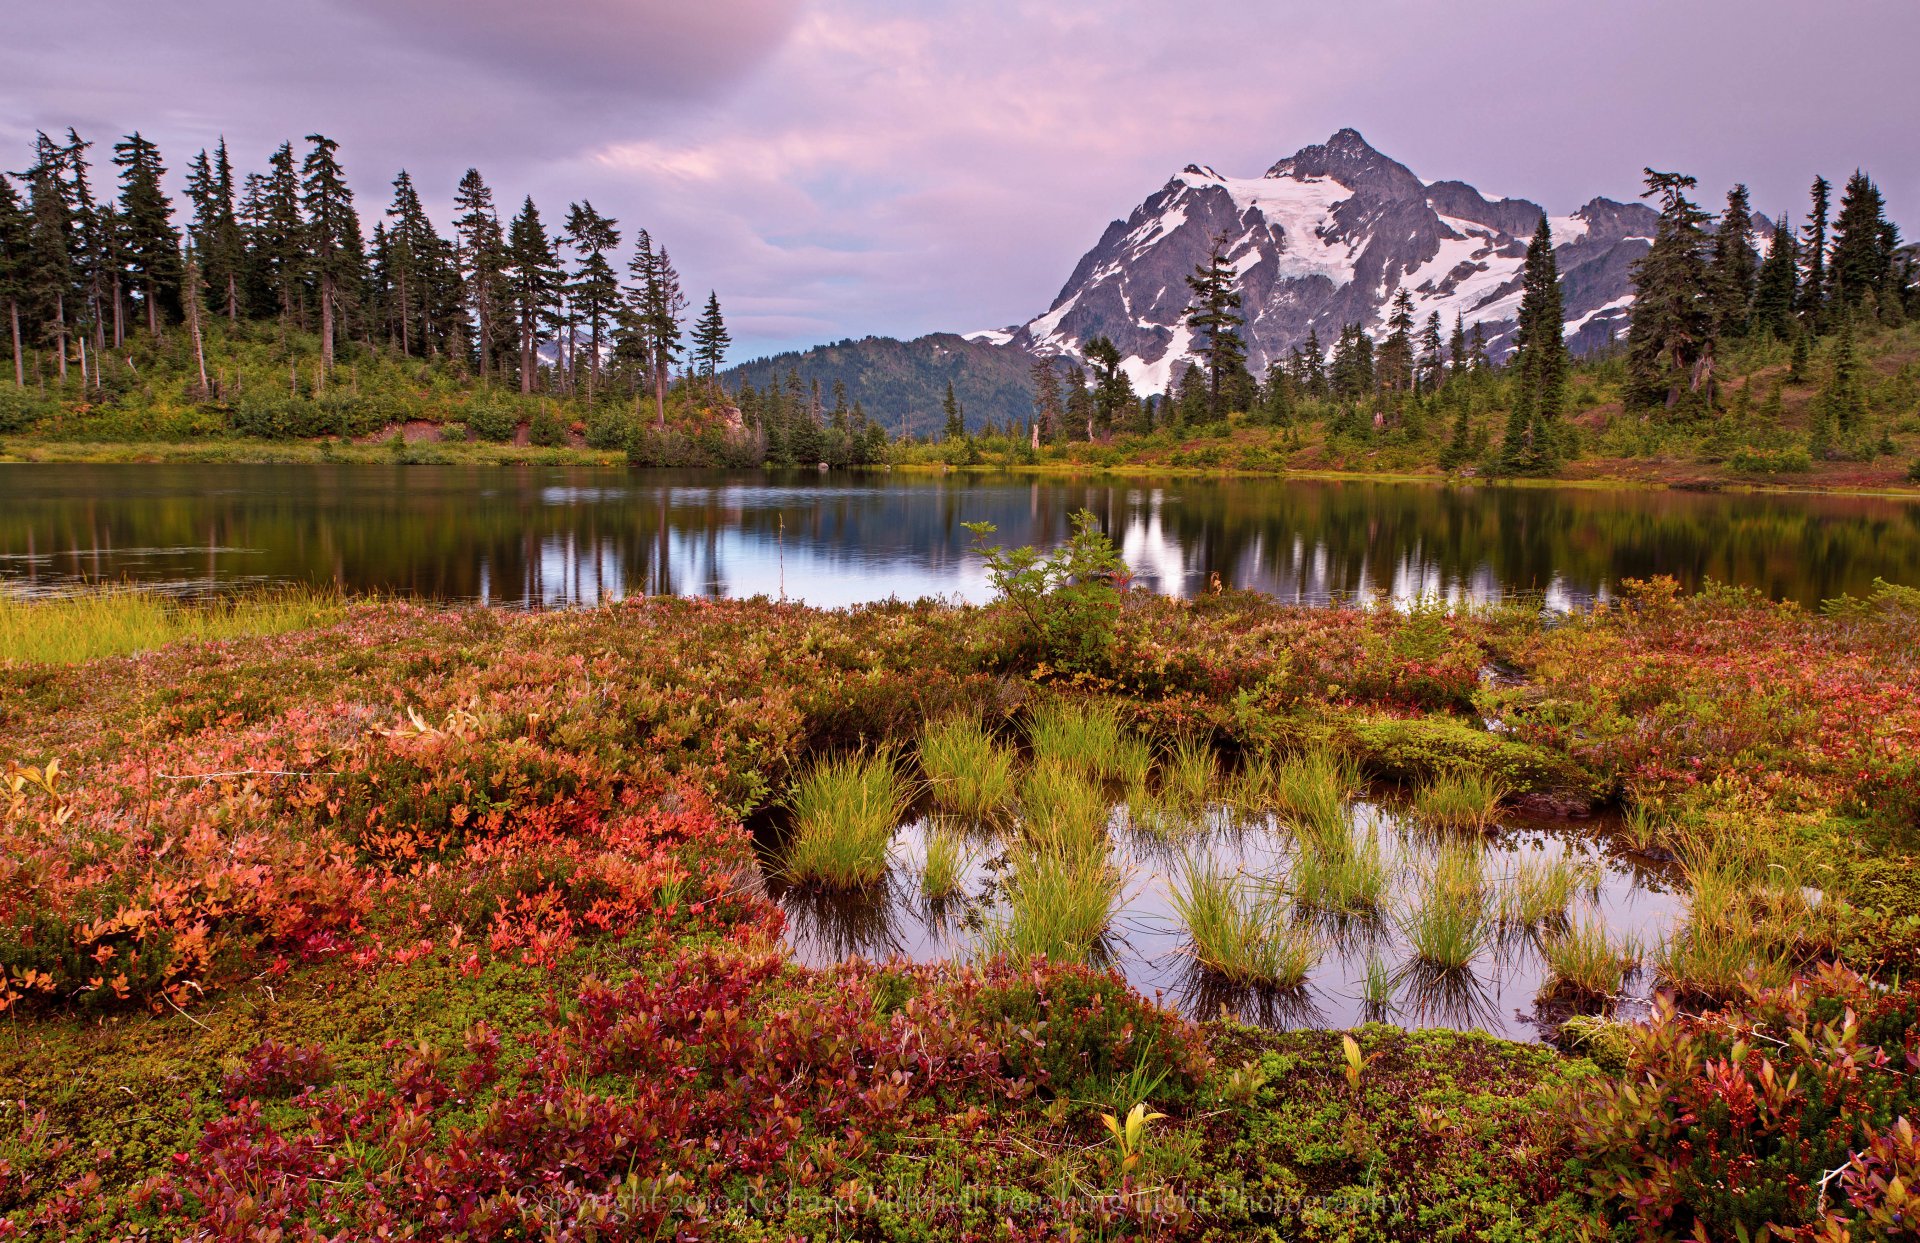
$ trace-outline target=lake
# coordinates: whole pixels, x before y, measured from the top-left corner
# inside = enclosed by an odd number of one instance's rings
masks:
[[[1097,514],[1146,588],[1181,595],[1204,590],[1215,574],[1225,583],[1312,605],[1381,592],[1401,601],[1428,594],[1478,602],[1523,593],[1558,608],[1606,598],[1623,578],[1669,573],[1691,588],[1710,578],[1804,603],[1869,590],[1875,578],[1920,585],[1920,503],[1886,498],[1257,479],[1220,480],[848,472],[782,474],[489,467],[0,464],[0,586],[19,594],[53,594],[84,583],[127,582],[187,594],[282,582],[509,606],[577,606],[639,593],[787,597],[825,606],[932,595],[984,600],[989,588],[963,522],[993,521],[1005,543],[1057,544],[1078,508]]]

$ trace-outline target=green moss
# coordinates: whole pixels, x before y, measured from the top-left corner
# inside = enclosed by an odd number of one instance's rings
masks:
[[[1465,720],[1437,715],[1412,719],[1359,716],[1344,723],[1345,743],[1374,777],[1411,783],[1452,771],[1466,770],[1491,776],[1517,792],[1566,793],[1589,797],[1597,793],[1595,778],[1568,760],[1531,745],[1511,740]]]

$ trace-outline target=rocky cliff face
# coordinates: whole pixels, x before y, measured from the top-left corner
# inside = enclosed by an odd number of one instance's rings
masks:
[[[1418,322],[1437,310],[1448,333],[1456,317],[1483,324],[1496,355],[1504,354],[1518,310],[1523,253],[1544,209],[1523,199],[1489,200],[1463,181],[1424,182],[1405,166],[1375,150],[1354,129],[1342,129],[1323,144],[1305,147],[1256,178],[1234,178],[1191,164],[1106,233],[1078,264],[1049,311],[1020,326],[977,336],[1042,355],[1079,356],[1087,340],[1106,334],[1119,346],[1137,391],[1164,392],[1192,343],[1183,319],[1189,296],[1186,278],[1207,255],[1214,237],[1227,238],[1226,255],[1239,275],[1251,365],[1257,374],[1315,331],[1329,347],[1344,325],[1357,322],[1380,334],[1397,290],[1410,290]],[[1576,354],[1598,348],[1624,332],[1632,298],[1630,267],[1649,247],[1658,219],[1650,207],[1596,198],[1570,215],[1550,218],[1562,280],[1567,339]]]

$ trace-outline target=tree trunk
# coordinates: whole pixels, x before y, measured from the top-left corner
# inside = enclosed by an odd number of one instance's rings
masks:
[[[234,274],[229,272],[226,283],[226,293],[227,313],[230,323],[237,323],[237,280]]]
[[[320,295],[321,299],[321,372],[323,376],[332,369],[334,361],[334,287],[331,273],[322,276]]]
[[[656,405],[656,428],[662,433],[665,429],[664,405],[667,385],[667,367],[664,359],[660,359],[655,369],[654,382]]]
[[[186,299],[186,314],[194,345],[199,376],[199,395],[204,401],[210,394],[204,353],[199,292],[195,290],[189,290]],[[197,268],[192,268],[195,275],[194,284],[198,284]]]
[[[58,294],[56,298],[56,339],[58,355],[58,375],[62,382],[66,380],[68,371],[67,348],[68,344],[66,322],[64,316],[64,294]]]
[[[112,292],[113,314],[113,345],[116,350],[124,345],[124,327],[123,300],[120,279],[117,274],[114,279]]]
[[[24,388],[24,358],[22,348],[19,308],[17,299],[9,298],[9,307],[14,368],[17,388]]]
[[[145,292],[146,310],[150,337],[157,338],[159,334],[156,289],[150,280],[146,285]]]

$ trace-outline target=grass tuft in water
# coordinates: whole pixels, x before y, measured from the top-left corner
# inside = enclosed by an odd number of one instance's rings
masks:
[[[1618,993],[1625,973],[1639,958],[1630,942],[1615,943],[1600,923],[1583,921],[1543,937],[1540,950],[1550,973],[1538,996],[1541,1002],[1562,1002],[1580,1006],[1603,1005]]]
[[[55,598],[24,601],[0,595],[0,663],[71,664],[99,657],[135,654],[181,640],[214,640],[285,633],[328,624],[345,616],[346,603],[338,594],[302,587],[275,588],[205,601],[184,601],[132,588],[115,587]]]
[[[1220,773],[1211,743],[1204,738],[1188,737],[1176,741],[1166,754],[1160,769],[1160,796],[1171,806],[1187,810],[1204,809],[1211,800],[1219,784]]]
[[[802,775],[785,802],[793,817],[793,829],[787,846],[784,871],[789,881],[835,889],[855,889],[879,883],[888,871],[890,841],[910,802],[909,790],[890,754],[860,753],[820,760]]]
[[[1368,959],[1363,985],[1362,1001],[1371,1014],[1384,1014],[1391,1005],[1394,989],[1393,974],[1382,959],[1376,954],[1371,954]]]
[[[1265,800],[1303,834],[1329,838],[1346,836],[1350,820],[1348,800],[1360,785],[1360,772],[1352,760],[1344,754],[1325,749],[1316,749],[1284,757],[1255,771]]]
[[[1022,846],[1014,852],[1012,873],[1005,888],[1005,918],[986,935],[987,951],[1023,961],[1042,955],[1052,961],[1084,962],[1109,927],[1124,878],[1104,855],[1066,856]]]
[[[1595,883],[1595,872],[1590,864],[1562,854],[1549,858],[1523,856],[1518,860],[1515,873],[1500,895],[1501,920],[1511,926],[1535,928],[1564,921],[1575,896],[1582,888],[1591,888]]]
[[[960,892],[968,860],[967,847],[956,835],[934,828],[926,833],[920,881],[923,896],[931,902],[945,902]]]
[[[1336,838],[1303,838],[1302,847],[1292,869],[1291,880],[1295,901],[1303,906],[1337,914],[1363,917],[1377,914],[1388,893],[1389,874],[1377,832],[1371,829],[1363,837],[1349,831]]]
[[[1054,762],[1042,762],[1028,771],[1021,784],[1021,814],[1024,842],[1033,849],[1061,857],[1106,856],[1108,849],[1107,825],[1111,810],[1104,792],[1078,773]]]
[[[1439,884],[1430,885],[1422,903],[1404,914],[1399,921],[1401,934],[1407,940],[1419,962],[1443,972],[1456,972],[1466,969],[1484,949],[1487,931],[1483,912],[1478,902],[1466,902]]]
[[[1232,984],[1292,988],[1302,983],[1320,954],[1309,930],[1289,924],[1277,903],[1255,895],[1240,877],[1225,874],[1210,863],[1189,859],[1170,896],[1174,909],[1187,928],[1195,957],[1205,970]]]
[[[1011,750],[998,744],[977,719],[957,716],[927,728],[919,739],[918,754],[934,798],[941,807],[956,814],[984,820],[1012,803],[1016,790],[1015,757]]]
[[[1477,772],[1460,770],[1438,774],[1414,792],[1413,805],[1416,816],[1427,824],[1441,828],[1484,832],[1493,828],[1500,804],[1507,794],[1505,786],[1496,778]]]
[[[1091,778],[1115,781],[1132,790],[1144,786],[1152,766],[1151,752],[1146,742],[1127,729],[1114,705],[1100,702],[1080,703],[1057,700],[1038,707],[1029,722],[1028,733],[1036,764],[1051,762]]]

